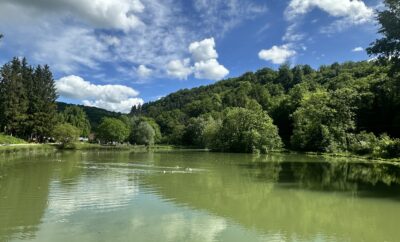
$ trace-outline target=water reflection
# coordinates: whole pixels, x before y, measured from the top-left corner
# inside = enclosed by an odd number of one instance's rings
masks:
[[[400,235],[396,227],[396,218],[400,216],[399,203],[380,200],[359,199],[363,195],[396,198],[400,195],[398,184],[399,170],[398,166],[345,162],[334,160],[327,161],[316,158],[306,158],[299,156],[266,156],[259,157],[243,156],[232,154],[227,157],[217,154],[207,154],[211,157],[209,162],[199,161],[195,157],[191,159],[189,164],[196,166],[200,164],[205,167],[212,167],[208,172],[194,175],[168,175],[160,174],[143,178],[146,184],[150,185],[161,196],[184,206],[189,206],[197,210],[202,210],[210,212],[214,215],[231,219],[249,229],[254,229],[266,235],[280,234],[289,240],[302,241],[328,240],[339,241],[395,241]],[[181,154],[177,157],[171,158],[171,165],[188,165],[185,155]],[[162,159],[155,158],[155,163],[162,163]],[[365,230],[366,226],[371,229]]]
[[[140,241],[354,241],[396,241],[400,236],[400,232],[397,228],[397,221],[400,214],[400,167],[388,164],[364,163],[357,160],[344,160],[294,155],[275,155],[263,156],[236,154],[220,154],[201,152],[167,152],[145,153],[117,152],[72,152],[33,157],[29,161],[19,158],[0,167],[0,240],[65,241],[128,241],[134,239]]]
[[[51,178],[51,165],[47,164],[31,163],[23,163],[19,157],[7,157],[8,161],[12,162],[16,164],[10,167],[8,163],[4,163],[0,168],[0,240],[7,240],[16,234],[21,234],[25,239],[33,239],[47,207],[47,200],[49,192],[49,185]]]

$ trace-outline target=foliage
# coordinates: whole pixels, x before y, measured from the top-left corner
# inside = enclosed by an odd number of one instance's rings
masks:
[[[135,144],[150,146],[150,145],[154,145],[155,141],[155,132],[153,128],[148,122],[144,121],[142,121],[136,126],[132,132],[132,142]]]
[[[317,90],[316,92],[310,93],[304,96],[298,109],[293,114],[294,129],[291,141],[292,146],[297,149],[309,151],[331,151],[346,150],[346,133],[354,128],[354,115],[352,111],[351,104],[352,94],[350,90],[344,89],[330,93],[324,90]]]
[[[91,127],[92,131],[96,131],[98,126],[101,122],[103,118],[107,117],[114,118],[119,118],[122,114],[110,111],[95,107],[92,107],[80,105],[69,104],[61,102],[56,102],[57,106],[58,112],[62,113],[67,107],[73,106],[77,106],[83,110],[86,115]]]
[[[68,123],[74,126],[80,130],[80,136],[87,137],[89,136],[91,129],[91,127],[88,119],[86,114],[83,110],[83,109],[77,106],[69,106],[65,108],[65,109],[61,114],[61,122],[66,123]]]
[[[61,143],[62,147],[65,147],[70,144],[74,143],[78,139],[80,132],[80,130],[74,126],[70,124],[66,123],[64,123],[56,125],[53,131],[53,136],[55,140]]]
[[[14,58],[11,62],[6,64],[1,68],[0,87],[0,122],[1,128],[5,133],[27,139],[33,139],[42,141],[49,136],[55,124],[56,110],[55,100],[57,99],[57,95],[54,81],[50,69],[47,65],[43,67],[41,66],[33,67],[28,65],[26,59],[22,59]]]
[[[120,143],[126,141],[129,136],[130,131],[126,124],[122,121],[118,119],[114,118],[104,118],[100,125],[98,127],[97,136],[98,140],[99,138],[103,143],[118,142]]]
[[[242,108],[228,108],[224,113],[221,126],[216,135],[216,140],[217,144],[212,149],[224,151],[239,152],[258,152],[267,153],[267,152],[281,147],[281,140],[279,136],[277,127],[272,123],[272,119],[264,112],[260,111],[259,112]]]
[[[397,0],[383,0],[386,8],[382,11],[378,11],[377,19],[381,25],[378,33],[384,36],[380,39],[378,39],[374,42],[371,45],[366,51],[371,55],[377,55],[379,59],[384,61],[388,60],[393,63],[392,72],[398,72],[400,65],[400,47],[399,43],[400,39],[400,2]]]
[[[370,155],[374,157],[394,158],[400,156],[400,139],[392,139],[387,135],[383,133],[380,137],[376,137],[373,133],[362,132],[359,134],[353,134],[349,135],[349,151],[361,155]]]

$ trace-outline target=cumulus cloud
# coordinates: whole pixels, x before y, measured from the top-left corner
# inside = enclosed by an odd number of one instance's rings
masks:
[[[191,43],[189,47],[189,51],[192,55],[193,60],[196,62],[205,61],[218,58],[218,55],[215,49],[215,42],[214,38],[208,38],[210,39],[205,39],[201,41]]]
[[[137,69],[137,73],[140,78],[145,78],[149,77],[152,73],[152,69],[149,68],[144,65],[139,65],[139,67]]]
[[[338,18],[340,18],[331,25],[327,27],[322,30],[324,32],[332,32],[336,30],[340,30],[349,26],[363,24],[368,22],[372,22],[374,18],[374,13],[373,9],[367,6],[363,1],[359,0],[291,0],[288,6],[285,11],[285,16],[287,20],[292,21],[296,21],[297,18],[304,15],[317,8],[327,13],[331,16]]]
[[[215,42],[214,38],[209,38],[201,41],[197,41],[193,42],[189,45],[189,51],[191,54],[194,63],[193,66],[190,66],[190,61],[189,57],[183,60],[174,60],[169,62],[167,66],[167,73],[171,76],[176,77],[180,79],[187,79],[188,75],[194,74],[195,78],[201,79],[218,80],[222,79],[229,74],[229,71],[222,65],[217,61],[218,54],[215,48]]]
[[[182,80],[186,80],[188,76],[192,74],[192,68],[190,65],[190,60],[191,59],[187,58],[183,60],[174,60],[170,61],[167,65],[167,74],[171,76]]]
[[[139,92],[129,87],[121,85],[97,85],[89,82],[78,76],[70,75],[72,76],[66,76],[56,81],[56,87],[59,94],[64,97],[75,99],[82,101],[84,105],[93,106],[107,109],[108,110],[126,113],[130,111],[131,107],[134,105],[142,104],[143,100],[137,97]]]
[[[203,79],[217,80],[221,79],[229,74],[229,72],[223,65],[219,64],[217,60],[215,59],[209,59],[209,60],[197,62],[194,65],[194,74],[196,78]]]
[[[364,51],[364,48],[362,47],[354,47],[356,48],[352,49],[352,52],[360,52]]]
[[[267,61],[270,61],[275,64],[282,64],[292,57],[296,54],[296,50],[291,49],[289,45],[282,45],[280,46],[273,46],[272,48],[268,49],[264,49],[260,51],[258,55],[260,59]]]
[[[135,106],[141,105],[144,103],[143,99],[139,98],[129,98],[129,99],[118,101],[120,102],[109,102],[102,100],[96,100],[92,101],[88,100],[83,100],[83,104],[86,106],[96,107],[101,108],[108,110],[113,111],[124,113],[128,113],[130,112],[132,107]]]

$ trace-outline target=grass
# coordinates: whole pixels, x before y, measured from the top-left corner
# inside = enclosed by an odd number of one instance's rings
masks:
[[[0,134],[0,144],[25,144],[27,143],[23,140],[12,136],[5,135],[1,133]]]
[[[22,144],[18,145],[12,145],[0,146],[0,153],[8,153],[27,152],[35,152],[45,150],[54,150],[57,148],[53,145],[47,144]]]

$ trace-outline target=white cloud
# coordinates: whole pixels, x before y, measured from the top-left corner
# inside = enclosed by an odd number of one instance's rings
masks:
[[[128,113],[133,105],[142,104],[143,102],[142,98],[137,98],[139,92],[129,87],[121,85],[96,85],[89,82],[78,76],[71,75],[62,78],[56,81],[56,87],[59,94],[64,97],[80,100],[82,101],[84,105],[100,107],[108,110]]]
[[[293,22],[298,21],[297,18],[304,15],[317,8],[327,13],[331,16],[338,18],[340,18],[332,24],[321,30],[324,32],[332,32],[346,28],[353,25],[357,25],[366,23],[374,21],[374,10],[366,5],[363,1],[359,0],[291,0],[285,12],[286,19]]]
[[[189,52],[191,53],[193,62],[194,62],[193,66],[190,66],[190,61],[189,57],[183,60],[174,60],[169,62],[167,66],[167,71],[168,75],[176,77],[180,79],[187,79],[188,75],[194,74],[195,78],[201,79],[218,80],[222,79],[229,74],[229,71],[222,65],[217,61],[218,54],[215,48],[215,42],[214,38],[210,38],[200,41],[192,42],[189,46]]]
[[[152,69],[149,68],[144,65],[140,65],[137,69],[137,73],[140,78],[145,78],[149,77],[152,73]]]
[[[129,99],[118,101],[120,102],[109,102],[102,100],[88,101],[90,100],[83,100],[83,104],[86,106],[89,106],[101,108],[108,110],[113,111],[124,113],[128,113],[130,112],[132,107],[135,106],[141,105],[144,103],[143,99],[139,98],[129,98]]]
[[[354,47],[356,48],[352,49],[352,52],[360,52],[364,51],[364,48],[362,47]]]
[[[270,61],[275,64],[282,64],[292,57],[296,54],[296,50],[291,49],[289,45],[283,45],[281,46],[274,46],[271,48],[266,50],[266,49],[261,50],[258,55],[260,59],[268,61]]]
[[[285,15],[287,19],[292,20],[297,17],[306,14],[316,7],[326,12],[332,16],[337,17],[343,17],[353,21],[354,24],[362,23],[367,22],[372,20],[374,14],[372,9],[365,5],[364,1],[356,0],[292,0],[286,10]]]
[[[209,59],[209,60],[197,62],[194,65],[194,74],[196,78],[202,79],[219,80],[223,78],[229,74],[229,72],[223,65],[219,64],[217,60],[215,59]]]
[[[215,43],[214,38],[208,38],[210,39],[205,39],[201,41],[191,43],[189,47],[189,51],[192,55],[193,60],[196,62],[204,61],[218,58],[218,55],[215,49]]]
[[[188,57],[187,59],[181,60],[174,60],[170,61],[167,65],[167,74],[173,77],[175,77],[179,79],[186,80],[188,76],[192,74],[192,69],[190,66],[190,60]]]
[[[94,1],[90,0],[56,0],[58,1],[50,0],[30,1],[22,0],[3,0],[0,4],[0,8],[10,4],[25,9],[25,11],[32,11],[39,15],[45,12],[51,11],[53,13],[61,14],[82,20],[96,28],[117,29],[128,31],[138,27],[143,24],[139,18],[135,14],[143,12],[145,8],[140,0],[115,0],[111,1],[107,0],[98,0]]]

